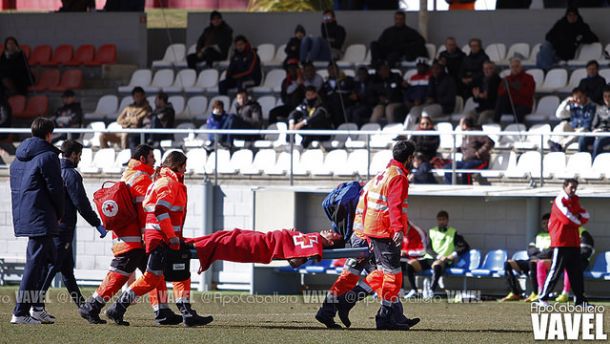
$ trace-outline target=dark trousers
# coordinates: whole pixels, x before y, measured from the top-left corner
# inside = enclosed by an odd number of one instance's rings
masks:
[[[525,115],[531,113],[531,108],[522,105],[514,104],[514,111],[509,98],[507,94],[503,96],[498,96],[498,99],[496,105],[494,123],[501,123],[501,116],[504,114],[511,114],[515,116],[517,123],[525,123]]]
[[[604,147],[610,144],[610,137],[583,137],[585,136],[579,138],[579,152],[590,152],[592,157],[594,159],[600,154],[604,152]],[[592,144],[592,149],[593,150],[589,151],[588,146]]]
[[[16,300],[16,305],[13,312],[14,316],[25,316],[29,314],[29,311],[32,306],[44,306],[44,296],[41,292],[43,283],[46,276],[49,264],[54,262],[55,258],[55,247],[53,244],[52,236],[29,237],[26,254],[26,262],[22,278]]]
[[[404,52],[398,51],[392,51],[381,46],[377,41],[373,41],[370,45],[371,53],[371,60],[373,65],[382,61],[386,61],[390,66],[394,66],[398,64],[405,55]],[[408,60],[412,60],[416,57],[411,56],[407,57]]]
[[[219,82],[219,94],[226,95],[230,89],[236,89],[238,90],[248,88],[257,85],[256,81],[248,77],[237,79],[227,78]]]
[[[565,268],[575,297],[574,304],[580,304],[586,301],[584,294],[584,282],[582,261],[579,247],[555,247],[553,250],[553,254],[552,263],[546,279],[541,293],[538,299],[545,301],[549,299],[549,295],[562,275]]]
[[[471,160],[467,161],[456,161],[456,171],[460,169],[482,169],[486,168],[488,163],[480,160]],[[467,173],[462,173],[460,178],[455,179],[459,184],[461,180],[461,184],[471,184],[471,175]],[[452,173],[446,172],[444,177],[445,183],[448,184],[452,184]],[[448,164],[444,166],[444,169],[452,169],[452,164]]]
[[[195,69],[197,68],[197,64],[201,62],[206,62],[206,67],[211,68],[214,61],[220,61],[224,59],[221,54],[218,50],[211,48],[205,48],[201,56],[194,53],[187,55],[187,62],[188,68]]]
[[[74,274],[74,267],[75,265],[72,246],[72,242],[58,237],[54,237],[53,242],[56,252],[56,257],[55,262],[48,265],[47,274],[42,287],[42,291],[46,294],[56,274],[61,272],[63,283],[70,295],[74,303],[79,307],[85,300],[77,284]]]

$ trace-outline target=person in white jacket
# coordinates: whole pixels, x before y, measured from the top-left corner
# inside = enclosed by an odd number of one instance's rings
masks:
[[[559,106],[556,112],[556,117],[563,120],[554,131],[563,133],[568,132],[584,132],[591,131],[591,127],[593,119],[597,110],[597,105],[591,102],[583,90],[577,87],[573,89],[571,96],[565,99]],[[564,151],[572,143],[579,139],[578,136],[554,136],[548,141],[552,151]],[[582,136],[580,140],[585,139]]]

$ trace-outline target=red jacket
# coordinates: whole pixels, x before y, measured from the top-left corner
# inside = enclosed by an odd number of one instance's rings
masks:
[[[551,247],[580,247],[579,227],[587,223],[589,219],[589,214],[585,209],[581,207],[578,196],[569,197],[563,190],[554,200],[549,221],[549,232],[551,239]]]
[[[508,81],[510,89],[510,95],[515,104],[516,105],[525,106],[532,110],[535,90],[536,85],[533,77],[524,71],[516,75],[509,75],[502,80],[498,89],[498,96],[503,96],[507,94],[505,86]]]

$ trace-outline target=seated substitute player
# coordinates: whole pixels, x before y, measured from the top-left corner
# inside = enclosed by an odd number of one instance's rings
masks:
[[[527,274],[531,285],[531,293],[525,300],[525,302],[532,302],[537,298],[538,292],[537,264],[539,260],[547,259],[551,259],[550,238],[548,231],[548,221],[550,217],[550,212],[542,216],[540,231],[536,234],[535,242],[529,244],[527,249],[528,259],[524,260],[514,260],[510,259],[505,262],[504,266],[506,279],[511,290],[508,295],[500,300],[500,302],[511,301],[516,301],[520,300],[523,293],[517,279],[515,272],[520,273]]]
[[[431,228],[428,235],[428,243],[426,247],[426,254],[423,259],[414,259],[408,262],[406,269],[406,274],[411,286],[411,291],[404,297],[408,299],[419,296],[415,282],[415,273],[431,268],[433,281],[429,290],[424,290],[424,297],[428,298],[432,297],[438,286],[439,280],[447,266],[457,261],[461,255],[469,251],[470,247],[463,237],[459,234],[455,228],[448,226],[449,216],[447,212],[443,210],[437,214],[437,227]]]
[[[593,238],[587,230],[583,226],[579,227],[580,247],[580,253],[582,268],[583,272],[588,267],[590,260],[594,253],[594,242]],[[545,259],[540,259],[537,263],[537,271],[538,285],[542,286],[546,279],[548,271],[551,265],[551,255]],[[571,284],[568,275],[567,270],[564,270],[564,281],[562,293],[554,301],[564,303],[569,301],[569,296],[571,289]]]

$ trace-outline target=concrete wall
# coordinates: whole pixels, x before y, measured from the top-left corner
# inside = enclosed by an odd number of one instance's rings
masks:
[[[557,20],[564,15],[564,11],[559,9],[531,10],[473,11],[429,12],[429,43],[442,44],[447,36],[453,36],[457,38],[460,45],[466,44],[469,38],[480,37],[485,45],[494,42],[500,42],[508,44],[523,42],[533,44],[542,42],[546,33]],[[233,27],[235,34],[245,34],[253,44],[272,43],[278,45],[286,43],[291,36],[296,25],[301,23],[309,34],[320,35],[321,14],[317,13],[223,13],[226,23]],[[342,11],[337,13],[337,21],[347,29],[347,44],[358,43],[368,43],[378,38],[382,30],[393,24],[392,11]],[[602,42],[610,42],[610,22],[607,21],[607,10],[581,9],[581,13],[587,23],[589,23]],[[194,44],[209,21],[209,13],[188,13],[187,44]],[[409,12],[407,16],[407,25],[417,29],[417,13]]]
[[[146,15],[142,13],[55,13],[51,14],[37,13],[0,13],[0,31],[4,37],[11,35],[16,37],[21,44],[29,44],[32,48],[37,45],[48,44],[54,47],[61,44],[71,44],[77,46],[81,44],[92,44],[97,47],[106,43],[113,43],[117,45],[119,63],[145,66],[147,61],[147,42]]]

